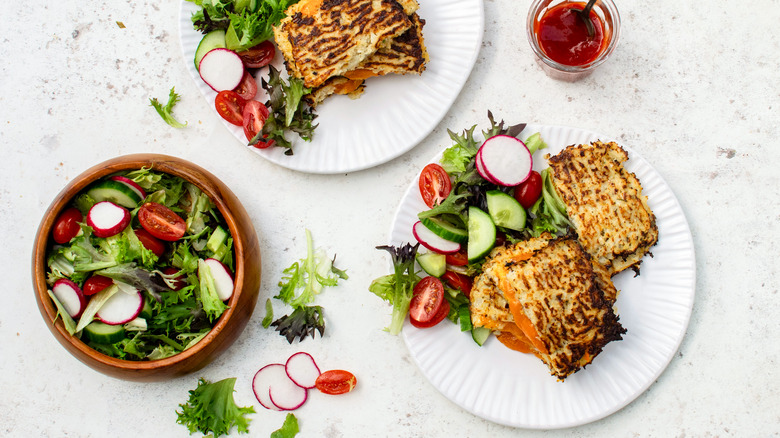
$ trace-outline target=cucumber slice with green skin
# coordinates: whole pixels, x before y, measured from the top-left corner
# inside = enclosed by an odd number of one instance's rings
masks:
[[[513,196],[498,190],[494,190],[486,192],[486,199],[489,213],[495,225],[497,226],[519,231],[525,227],[527,216],[525,209],[522,206]]]
[[[207,33],[201,40],[196,50],[194,60],[195,68],[199,71],[200,62],[205,55],[207,53],[213,49],[218,48],[226,48],[225,31],[220,29]]]
[[[105,180],[97,183],[88,190],[87,194],[97,202],[110,201],[118,205],[131,209],[135,208],[144,200],[141,196],[127,185],[119,181],[111,180]]]
[[[144,300],[144,304],[138,316],[139,317],[144,319],[149,320],[152,318],[152,306],[150,302],[150,300],[145,298]]]
[[[217,226],[217,227],[213,232],[206,243],[206,247],[213,252],[216,253],[224,243],[227,240],[228,234],[221,226]]]
[[[422,224],[436,235],[446,240],[453,241],[459,243],[465,243],[468,239],[468,230],[460,228],[450,223],[439,218],[433,217],[435,218],[425,218],[421,219]]]
[[[416,254],[417,261],[421,268],[428,274],[435,277],[439,277],[445,273],[446,269],[446,255],[431,252],[431,253]]]
[[[490,335],[491,334],[491,330],[484,327],[474,327],[471,331],[472,337],[475,342],[480,346],[484,345],[484,344]]]
[[[471,206],[468,211],[469,215],[468,222],[468,238],[467,255],[470,262],[478,259],[484,256],[493,248],[496,238],[496,228],[494,223],[489,214],[483,211],[477,207]]]
[[[97,321],[93,321],[84,328],[83,333],[87,340],[95,343],[106,344],[112,344],[121,341],[125,336],[125,331],[122,325],[110,325]]]

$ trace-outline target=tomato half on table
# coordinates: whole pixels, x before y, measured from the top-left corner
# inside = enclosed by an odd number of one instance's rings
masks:
[[[155,237],[149,232],[143,228],[134,229],[134,233],[139,240],[145,248],[151,251],[158,257],[159,257],[164,253],[166,248],[164,243],[160,240]]]
[[[258,101],[247,101],[243,111],[243,126],[244,132],[248,141],[251,141],[257,134],[261,132],[266,119],[268,118],[269,112],[268,108],[263,104]],[[273,140],[267,141],[263,141],[261,140],[252,146],[262,149],[269,147],[274,144]]]
[[[451,182],[448,174],[441,166],[435,163],[430,163],[422,169],[419,179],[419,189],[424,202],[430,209],[444,201],[451,191]]]
[[[186,222],[171,209],[161,204],[153,202],[147,202],[140,207],[137,214],[139,222],[143,228],[156,238],[166,241],[175,241],[183,237],[186,231]]]
[[[247,101],[234,91],[230,90],[223,90],[218,93],[215,99],[215,107],[218,113],[223,119],[232,124],[238,126],[242,126],[243,122],[243,112]]]
[[[466,275],[447,270],[441,277],[443,281],[453,288],[459,290],[464,293],[466,297],[470,297],[470,293],[473,286],[473,282],[472,278]]]
[[[334,395],[344,394],[353,390],[357,382],[356,377],[351,372],[343,370],[329,370],[320,374],[315,381],[315,387],[321,392],[325,394]]]
[[[87,296],[93,295],[112,285],[113,283],[113,279],[100,275],[93,275],[84,282],[82,289],[83,294]]]
[[[444,295],[444,289],[441,280],[435,277],[430,276],[422,279],[414,286],[412,298],[410,302],[409,311],[410,320],[414,322],[424,324],[429,323],[437,317],[440,310],[446,301]]]
[[[67,243],[78,234],[81,229],[79,223],[83,221],[83,216],[79,210],[74,207],[70,207],[62,212],[57,218],[52,229],[52,236],[55,242],[59,244],[63,244]]]
[[[256,80],[252,74],[247,71],[245,71],[241,81],[237,87],[233,91],[237,93],[240,97],[247,101],[254,99],[257,93],[258,88]]]
[[[259,68],[269,64],[273,59],[275,55],[275,49],[273,44],[269,39],[263,42],[248,49],[248,50],[237,53],[246,67],[249,68]]]

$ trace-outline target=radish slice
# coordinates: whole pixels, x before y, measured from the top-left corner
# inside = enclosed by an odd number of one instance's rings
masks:
[[[77,319],[82,313],[86,305],[86,299],[78,285],[68,279],[63,278],[56,281],[52,288],[52,292],[63,306],[67,312],[73,319]]]
[[[272,410],[282,410],[274,404],[270,397],[270,389],[273,382],[280,380],[289,380],[285,371],[285,365],[281,364],[269,364],[260,369],[254,376],[252,384],[254,394],[260,404],[267,409]]]
[[[290,356],[285,364],[285,371],[288,377],[297,385],[307,389],[315,388],[315,383],[321,372],[316,363],[311,355],[305,352],[299,352]]]
[[[217,92],[225,90],[233,90],[239,85],[244,75],[245,69],[242,60],[236,52],[225,48],[215,48],[208,52],[204,56],[200,61],[199,70],[200,75],[204,82]]]
[[[477,153],[475,159],[475,165],[479,175],[489,182],[498,185],[498,184],[484,168],[484,164],[481,153],[482,149],[480,148]]]
[[[234,283],[232,275],[227,267],[217,259],[209,258],[204,261],[210,269],[215,282],[217,294],[221,300],[226,301],[233,295]]]
[[[130,222],[130,213],[124,208],[110,201],[103,201],[95,204],[90,209],[87,215],[87,224],[93,228],[95,236],[103,238],[109,237],[120,233]]]
[[[129,188],[139,195],[142,199],[146,199],[146,193],[144,189],[134,181],[132,179],[122,176],[113,176],[109,179],[125,184]]]
[[[273,405],[279,409],[287,411],[294,410],[302,406],[306,401],[308,397],[308,390],[298,385],[288,377],[284,379],[278,379],[271,383],[269,390],[269,397]]]
[[[134,290],[129,293],[120,289],[117,293],[113,294],[100,308],[96,313],[96,317],[105,324],[112,325],[124,324],[136,318],[140,313],[143,307],[144,301],[142,293],[138,290]]]
[[[478,153],[481,157],[483,168],[489,179],[500,185],[507,186],[515,186],[520,184],[528,178],[532,170],[533,162],[530,152],[524,143],[517,138],[504,135],[498,135],[485,140]]]
[[[422,245],[432,251],[443,254],[452,254],[456,253],[460,250],[461,246],[459,243],[447,240],[440,237],[435,234],[426,227],[419,221],[413,225],[413,235]]]

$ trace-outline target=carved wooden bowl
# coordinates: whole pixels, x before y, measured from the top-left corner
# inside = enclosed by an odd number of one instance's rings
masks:
[[[44,321],[61,345],[80,361],[99,372],[116,378],[135,381],[159,381],[187,374],[200,369],[208,364],[231,345],[243,331],[253,312],[257,301],[261,278],[261,256],[257,235],[249,215],[232,191],[213,175],[201,167],[180,158],[156,154],[134,154],[115,158],[96,165],[75,178],[56,197],[44,215],[37,232],[34,244],[32,274],[36,300]],[[117,359],[100,353],[66,331],[60,318],[55,318],[58,311],[47,293],[46,274],[47,267],[46,260],[47,252],[53,243],[51,231],[56,218],[66,208],[73,197],[93,182],[115,172],[138,169],[146,167],[180,177],[196,185],[213,200],[224,219],[234,240],[235,272],[234,276],[235,290],[228,303],[229,308],[219,318],[210,332],[194,346],[174,356],[152,361],[136,361]]]

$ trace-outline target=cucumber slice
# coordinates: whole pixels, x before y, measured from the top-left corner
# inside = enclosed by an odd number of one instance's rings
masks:
[[[486,199],[489,213],[495,225],[497,226],[519,231],[525,227],[527,217],[525,209],[522,206],[513,196],[498,190],[491,190],[486,193]]]
[[[493,248],[496,238],[496,228],[494,223],[489,214],[474,206],[470,206],[468,211],[469,215],[468,222],[468,238],[467,255],[470,262],[478,259],[486,254]]]
[[[110,201],[114,203],[130,209],[136,208],[143,200],[141,196],[126,184],[119,181],[111,180],[105,180],[97,183],[88,190],[87,194],[97,202]]]
[[[432,232],[443,239],[460,243],[465,243],[468,239],[468,232],[466,229],[460,228],[440,218],[423,218],[421,220],[422,224]]]
[[[84,328],[83,333],[88,340],[95,343],[106,344],[112,344],[121,341],[125,336],[125,331],[122,325],[110,325],[97,321],[93,321]]]
[[[446,269],[446,255],[431,252],[430,253],[416,254],[417,261],[421,268],[428,274],[435,277],[439,277],[445,273]]]
[[[484,344],[490,335],[491,334],[491,330],[484,327],[474,327],[471,331],[472,337],[475,342],[480,346]]]
[[[207,241],[206,246],[209,250],[215,253],[219,250],[220,246],[224,244],[228,237],[228,233],[220,226],[217,226]]]
[[[138,316],[139,317],[144,319],[149,320],[152,318],[152,306],[150,302],[150,300],[145,298],[144,300],[144,304]]]
[[[199,71],[200,62],[205,55],[207,53],[211,50],[217,48],[226,48],[225,31],[220,29],[207,33],[201,40],[196,50],[195,54],[194,63],[197,71]]]

